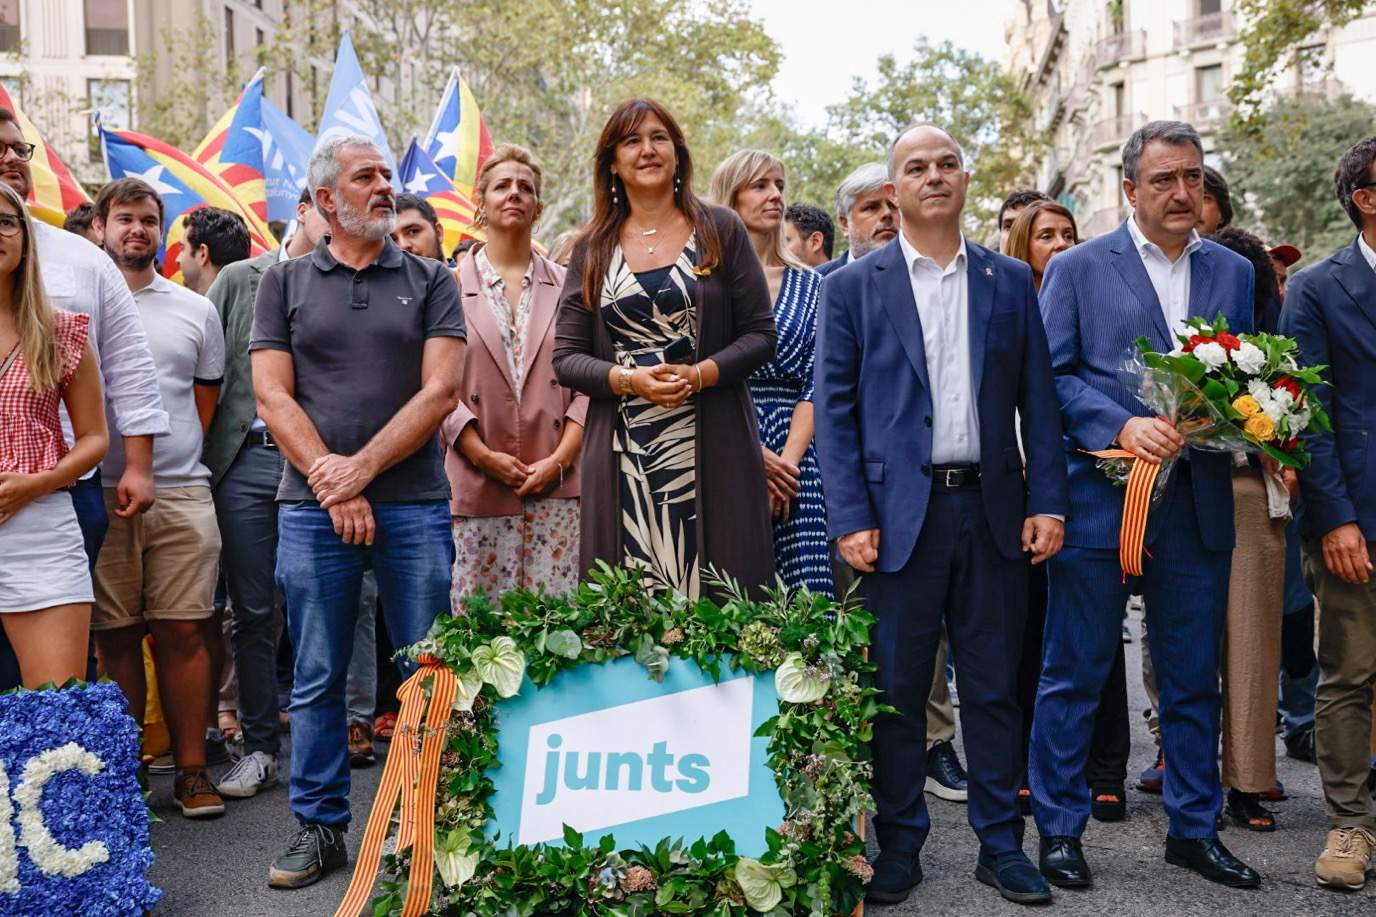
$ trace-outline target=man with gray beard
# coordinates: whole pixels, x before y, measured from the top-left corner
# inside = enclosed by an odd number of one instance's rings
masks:
[[[899,216],[897,206],[886,190],[888,179],[887,165],[881,162],[872,162],[859,166],[843,180],[837,191],[835,204],[837,224],[847,240],[848,250],[837,258],[818,267],[817,272],[824,276],[839,268],[860,258],[894,239],[898,231]]]
[[[291,709],[292,738],[290,805],[301,827],[269,871],[270,886],[302,888],[348,862],[342,835],[350,822],[345,686],[364,571],[373,569],[393,645],[405,647],[423,638],[436,616],[448,612],[453,548],[448,504],[449,492],[436,431],[456,405],[466,336],[456,283],[443,263],[404,253],[389,237],[397,223],[390,171],[378,149],[364,136],[327,139],[312,153],[307,183],[330,230],[309,255],[268,267],[259,286],[250,349],[257,410],[287,461],[279,490],[277,578],[285,599],[288,627],[296,653]]]

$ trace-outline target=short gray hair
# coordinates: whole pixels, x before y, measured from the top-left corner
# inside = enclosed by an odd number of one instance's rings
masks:
[[[1204,155],[1202,141],[1196,129],[1186,122],[1167,120],[1150,121],[1134,132],[1124,145],[1122,152],[1122,163],[1123,177],[1137,183],[1141,157],[1147,145],[1153,142],[1160,142],[1174,146],[1192,145],[1199,154],[1202,163]]]
[[[307,187],[314,199],[314,191],[321,187],[337,189],[341,171],[339,153],[344,149],[352,147],[367,147],[382,155],[375,142],[369,137],[359,134],[340,133],[328,135],[315,147],[308,164],[307,177]]]
[[[835,207],[837,220],[844,219],[849,220],[849,213],[859,196],[881,190],[889,180],[888,170],[883,162],[870,162],[859,166],[844,179],[836,192]]]
[[[887,173],[889,181],[896,181],[897,171],[894,155],[898,144],[908,133],[919,128],[928,127],[938,130],[945,134],[954,146],[962,169],[965,167],[966,157],[962,146],[947,130],[934,122],[926,121],[911,123],[900,131],[894,138],[889,147],[887,161]]]

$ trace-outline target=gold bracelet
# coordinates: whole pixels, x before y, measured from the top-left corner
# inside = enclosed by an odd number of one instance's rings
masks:
[[[697,381],[698,383],[696,391],[701,392],[703,388],[702,373],[699,365],[694,364],[693,367],[697,375]]]
[[[623,395],[629,395],[633,394],[633,389],[631,383],[634,370],[622,367],[620,371],[619,382],[619,392]]]

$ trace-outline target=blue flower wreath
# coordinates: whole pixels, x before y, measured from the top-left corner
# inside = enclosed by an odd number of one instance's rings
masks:
[[[0,913],[11,916],[80,914],[84,917],[126,917],[150,912],[162,894],[144,878],[153,861],[149,832],[149,813],[136,777],[139,744],[137,727],[126,711],[126,701],[115,683],[102,683],[0,695],[0,760],[8,777],[0,810],[12,813],[8,826],[0,824],[0,832],[12,831],[13,848],[0,837],[0,857],[16,856],[18,891],[0,891]],[[89,752],[104,765],[91,774],[65,769],[48,780],[37,805],[44,825],[59,846],[75,851],[94,841],[106,846],[109,857],[74,876],[50,875],[39,868],[26,844],[19,792],[26,766],[37,756],[76,743],[67,756]],[[0,863],[0,887],[4,884],[5,863]]]

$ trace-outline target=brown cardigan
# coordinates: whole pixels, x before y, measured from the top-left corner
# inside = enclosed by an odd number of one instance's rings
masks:
[[[714,359],[721,373],[717,385],[696,395],[696,482],[699,561],[705,575],[709,564],[729,574],[757,595],[760,586],[773,584],[775,574],[771,526],[761,448],[755,411],[745,382],[753,371],[772,357],[777,337],[767,281],[741,220],[732,210],[710,207],[721,241],[721,263],[696,283],[698,341],[695,360]],[[586,309],[582,289],[585,246],[574,248],[565,280],[557,320],[553,367],[561,384],[590,396],[581,460],[582,494],[580,565],[586,572],[601,558],[614,566],[624,562],[617,464],[611,446],[619,399],[608,382],[615,350],[601,312]]]

